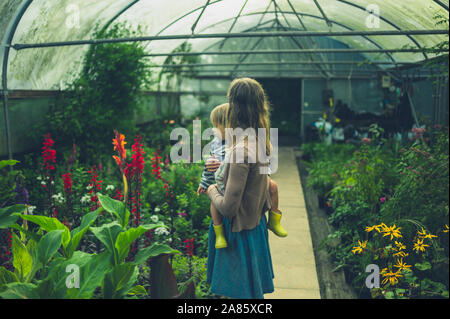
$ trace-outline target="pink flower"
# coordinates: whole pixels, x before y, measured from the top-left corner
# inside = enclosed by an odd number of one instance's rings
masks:
[[[386,199],[386,197],[381,197],[380,200],[381,203],[385,203]]]
[[[369,138],[362,138],[362,142],[366,144],[367,144],[371,143],[371,139]]]

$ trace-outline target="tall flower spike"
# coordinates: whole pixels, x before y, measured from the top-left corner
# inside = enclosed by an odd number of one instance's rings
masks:
[[[115,139],[113,139],[114,150],[118,150],[117,151],[121,159],[124,160],[126,159],[126,153],[125,144],[127,144],[127,142],[125,142],[125,137],[123,134],[119,134],[117,130],[114,130],[115,135]]]

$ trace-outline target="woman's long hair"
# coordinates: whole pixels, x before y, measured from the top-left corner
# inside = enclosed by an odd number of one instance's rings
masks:
[[[270,141],[270,113],[268,100],[264,91],[260,83],[253,79],[249,78],[238,78],[231,82],[227,95],[229,102],[229,106],[227,114],[227,128],[240,128],[245,129],[250,128],[254,129],[257,135],[258,128],[264,128],[266,135],[266,155],[270,155],[271,146]]]

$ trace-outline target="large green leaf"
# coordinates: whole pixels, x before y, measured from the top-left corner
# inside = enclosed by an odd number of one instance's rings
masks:
[[[33,264],[32,257],[23,243],[14,232],[12,235],[12,243],[13,261],[13,265],[18,276],[22,280],[30,273]]]
[[[128,224],[130,213],[125,207],[124,203],[120,201],[113,199],[108,196],[103,195],[97,192],[97,196],[103,208],[107,211],[113,214],[117,217],[120,224],[124,229]]]
[[[116,240],[119,234],[122,230],[122,227],[116,222],[111,222],[113,223],[106,224],[99,227],[90,227],[90,229],[95,236],[103,243],[108,251],[112,256],[114,265],[119,263],[118,253],[115,247]]]
[[[123,288],[134,285],[137,278],[133,278],[133,274],[134,274],[137,266],[132,263],[123,263],[118,265],[114,266],[113,270],[105,276],[103,288],[104,298],[107,299],[114,299],[121,298],[129,289],[124,292]]]
[[[39,261],[44,265],[46,265],[56,252],[57,252],[61,245],[61,237],[64,230],[59,229],[49,232],[43,236],[39,242],[37,248],[37,253]]]
[[[128,254],[130,249],[130,245],[138,238],[143,234],[149,230],[162,227],[166,227],[162,222],[157,224],[152,224],[142,225],[135,228],[131,228],[127,230],[120,233],[117,237],[115,244],[118,254],[118,259],[120,263],[126,258]]]
[[[68,228],[57,219],[45,216],[33,215],[23,215],[19,215],[24,219],[39,225],[44,231],[50,232],[56,230],[63,230],[61,237],[63,247],[66,249],[70,242],[70,232]]]
[[[0,169],[1,169],[7,166],[12,166],[20,162],[16,160],[3,160],[1,161],[0,162]]]
[[[72,257],[72,256],[74,252],[77,248],[83,236],[89,228],[94,222],[98,216],[100,212],[100,209],[97,210],[89,213],[83,216],[80,226],[76,228],[71,231],[71,241],[69,247],[68,258]]]
[[[16,222],[16,221],[18,217],[19,213],[23,213],[26,208],[26,205],[18,204],[6,207],[0,209],[0,229],[4,229],[9,227]]]
[[[6,286],[6,290],[0,293],[0,297],[4,298],[5,299],[39,299],[40,297],[36,289],[36,285],[28,283],[24,283],[15,282],[11,283]]]
[[[6,285],[13,282],[17,282],[19,281],[19,277],[18,279],[17,275],[3,267],[0,267],[0,288],[1,288]]]
[[[80,251],[75,251],[73,255],[70,259],[58,258],[54,258],[49,265],[50,270],[46,278],[39,283],[38,290],[42,298],[58,299],[67,297],[67,290],[68,292],[67,284],[68,276],[72,274],[68,266],[75,265],[79,267],[79,269],[84,269],[85,265],[96,255],[87,253]]]
[[[101,286],[102,283],[106,274],[111,271],[110,257],[109,253],[105,252],[98,255],[94,255],[83,267],[80,267],[80,288],[67,288],[67,297],[74,299],[87,299],[91,298],[96,288]]]
[[[138,265],[143,263],[145,262],[150,258],[158,256],[162,254],[170,254],[181,253],[181,252],[172,248],[167,245],[163,244],[153,244],[152,246],[139,250],[134,259],[134,263]]]

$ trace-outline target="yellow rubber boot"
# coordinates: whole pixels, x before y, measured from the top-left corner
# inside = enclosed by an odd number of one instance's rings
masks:
[[[287,233],[284,229],[280,224],[281,217],[282,215],[278,213],[271,211],[269,212],[268,229],[270,230],[276,235],[280,237],[286,237]]]
[[[226,248],[228,246],[227,243],[224,233],[223,224],[217,225],[213,225],[216,237],[215,246],[216,249]]]

